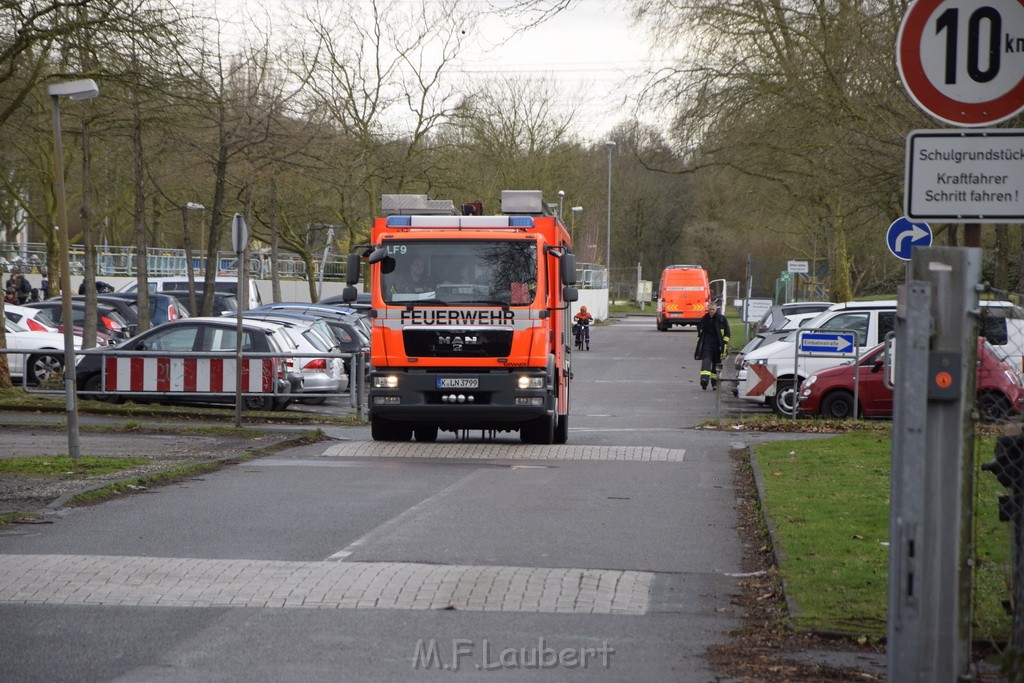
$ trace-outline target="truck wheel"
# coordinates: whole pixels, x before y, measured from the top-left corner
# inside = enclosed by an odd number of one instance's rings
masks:
[[[555,418],[547,416],[541,416],[523,424],[520,430],[520,435],[522,443],[535,444],[550,444],[554,443],[555,435]]]
[[[658,331],[668,331],[670,326],[660,321],[658,321],[657,326]]]
[[[417,442],[436,442],[438,435],[438,427],[431,425],[418,425],[413,428],[413,433],[414,437]]]
[[[413,434],[413,429],[410,424],[379,417],[371,417],[371,435],[374,441],[390,441],[409,442]]]
[[[825,397],[821,404],[821,416],[831,419],[848,419],[852,417],[854,413],[854,398],[851,392],[843,390],[838,390],[830,393]]]
[[[568,435],[568,415],[563,415],[558,418],[555,430],[554,439],[553,443],[558,444],[566,444]]]

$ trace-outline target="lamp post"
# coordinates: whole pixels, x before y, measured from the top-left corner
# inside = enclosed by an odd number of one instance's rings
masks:
[[[571,237],[573,242],[575,242],[575,218],[577,214],[582,212],[583,208],[582,206],[571,207]]]
[[[611,248],[611,198],[612,176],[612,151],[616,145],[616,142],[609,140],[604,143],[608,151],[607,186],[607,224],[606,247],[606,260],[605,264],[608,271],[608,286],[610,290]]]
[[[57,230],[62,254],[61,259],[60,287],[62,302],[62,319],[64,326],[64,377],[66,396],[68,449],[70,458],[80,458],[80,451],[75,362],[74,337],[70,277],[70,245],[65,194],[60,111],[60,97],[67,97],[73,100],[91,99],[99,95],[98,86],[91,78],[48,85],[48,93],[52,99],[54,132],[56,197],[57,207]]]
[[[189,202],[181,208],[182,213],[183,231],[183,240],[185,251],[187,276],[188,282],[189,306],[189,311],[197,315],[196,302],[194,272],[194,266],[192,260],[192,253],[190,233],[187,215],[188,211],[205,210],[204,205],[193,202]]]

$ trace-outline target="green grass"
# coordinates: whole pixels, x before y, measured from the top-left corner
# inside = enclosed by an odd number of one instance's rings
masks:
[[[68,456],[37,456],[17,458],[0,459],[0,473],[40,476],[73,476],[78,477],[99,476],[131,468],[149,462],[146,458],[112,458],[92,456],[82,456],[78,458],[72,458]]]
[[[886,631],[888,564],[889,488],[891,441],[889,433],[874,431],[853,431],[827,439],[767,443],[757,446],[756,457],[762,473],[764,493],[763,508],[773,529],[780,570],[793,611],[791,621],[796,628],[847,633],[881,635]],[[1009,567],[1009,527],[998,520],[996,501],[1003,490],[989,473],[979,472],[977,476],[976,535],[976,570],[974,580],[974,639],[1002,640],[1008,637],[1011,624],[1000,603],[1008,597],[1005,575]],[[979,461],[989,460],[994,441],[989,436],[978,440]]]

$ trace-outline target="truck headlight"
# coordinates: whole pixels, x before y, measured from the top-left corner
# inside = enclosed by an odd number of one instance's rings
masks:
[[[546,381],[544,377],[519,376],[518,381],[518,389],[543,389],[546,385]]]
[[[386,388],[396,388],[398,385],[398,375],[379,375],[372,377],[372,387],[377,389]]]

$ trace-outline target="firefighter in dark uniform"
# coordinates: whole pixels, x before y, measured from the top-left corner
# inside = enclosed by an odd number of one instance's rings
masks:
[[[728,321],[718,310],[718,302],[713,300],[709,302],[707,311],[697,323],[697,343],[693,359],[701,361],[700,379],[701,389],[707,390],[709,383],[713,390],[717,388],[718,380],[718,368],[727,352],[731,334]]]

